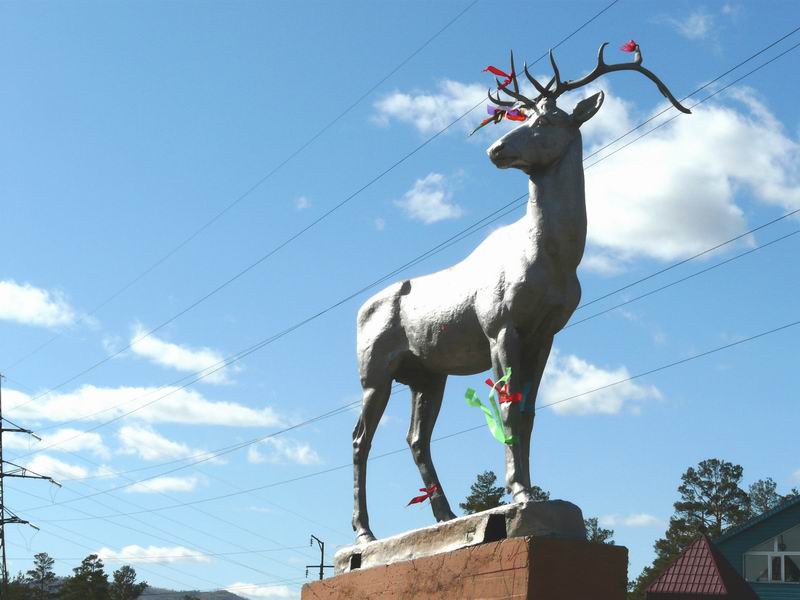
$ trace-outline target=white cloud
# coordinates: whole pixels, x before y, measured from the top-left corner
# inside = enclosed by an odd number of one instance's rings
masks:
[[[441,130],[457,117],[472,109],[481,100],[490,105],[486,92],[492,81],[488,77],[485,83],[464,83],[448,80],[441,84],[438,93],[422,92],[411,94],[396,92],[374,104],[377,112],[372,120],[381,125],[388,125],[392,119],[412,125],[422,134],[430,134]],[[576,92],[565,94],[559,104],[569,113],[578,101],[603,89],[606,93],[603,109],[581,128],[585,138],[606,137],[617,137],[634,126],[631,119],[632,105],[620,97],[608,95],[610,87],[605,80],[602,86],[593,85]],[[462,131],[472,131],[487,115],[482,107],[461,120],[459,126]],[[505,120],[498,125],[482,128],[481,133],[496,138],[519,125],[518,123]],[[520,83],[522,93],[532,98],[537,95],[532,86],[523,77]],[[537,75],[539,80],[546,82],[551,75]]]
[[[458,116],[473,108],[482,98],[488,100],[486,95],[487,85],[477,84],[467,84],[450,80],[446,80],[439,84],[439,93],[428,93],[408,94],[397,91],[378,101],[374,105],[377,113],[372,119],[377,123],[384,126],[395,120],[413,125],[421,134],[430,134],[443,129]],[[462,119],[462,129],[473,129],[475,124],[467,119]],[[479,113],[481,119],[485,118],[484,113]]]
[[[46,448],[53,446],[52,451],[75,452],[86,450],[101,458],[108,459],[111,454],[108,448],[104,443],[101,435],[95,432],[84,433],[80,430],[69,428],[62,428],[50,434],[43,434],[41,442],[31,443],[29,437],[26,441],[26,436],[4,436],[4,445],[8,448],[29,451],[36,451],[37,447]]]
[[[146,336],[147,330],[140,324],[136,324],[130,341],[132,353],[149,359],[156,364],[184,372],[201,372],[224,363],[224,356],[219,352],[207,347],[193,349],[189,347],[165,341],[152,334]],[[201,381],[212,383],[228,383],[227,368],[222,368],[212,373]]]
[[[612,276],[617,275],[625,271],[624,265],[619,259],[596,251],[585,254],[581,262],[581,268],[605,276]]]
[[[539,395],[538,404],[545,405],[630,377],[629,371],[623,366],[616,369],[604,369],[588,362],[574,355],[562,355],[555,349],[551,354],[544,374]],[[639,385],[631,380],[602,390],[553,405],[552,409],[558,414],[586,415],[591,414],[617,414],[627,406],[633,412],[638,412],[639,408],[638,403],[650,399],[661,399],[661,394],[655,386]]]
[[[300,196],[295,199],[294,203],[297,210],[303,210],[311,207],[311,203],[309,199],[305,196]]]
[[[789,134],[761,100],[751,91],[742,87],[728,91],[714,100],[727,99],[726,104],[710,103],[694,107],[692,115],[682,116],[587,170],[588,247],[585,268],[610,275],[624,270],[630,262],[641,257],[667,261],[684,258],[743,232],[748,224],[736,198],[746,190],[755,200],[787,209],[800,208],[800,143]],[[484,88],[478,84],[465,84],[449,81],[438,94],[420,93],[415,95],[396,93],[377,103],[378,120],[387,124],[392,119],[410,123],[426,134],[444,125],[444,107],[462,111],[474,105]],[[587,154],[631,129],[641,116],[634,105],[613,93],[608,78],[576,93],[565,95],[558,103],[569,112],[580,99],[602,89],[606,92],[603,108],[581,128]],[[427,187],[423,178],[400,202],[412,216],[428,222],[459,215],[439,206],[448,197],[435,172]],[[463,90],[475,91],[466,106],[452,104]],[[690,20],[697,32],[707,23],[701,16]],[[514,126],[505,124],[499,131],[490,127],[494,138]],[[587,161],[588,167],[614,147]]]
[[[800,468],[793,473],[793,476],[794,480],[800,482]]]
[[[285,585],[276,585],[264,586],[239,582],[235,582],[226,588],[229,592],[255,600],[270,599],[291,599],[298,598],[298,593]]]
[[[616,515],[609,515],[601,516],[598,520],[599,525],[606,527],[616,527],[620,526],[631,527],[652,527],[661,526],[662,522],[655,516],[645,513],[637,513],[626,516]]]
[[[192,448],[185,444],[172,441],[147,427],[135,426],[124,426],[118,431],[118,436],[121,446],[119,452],[122,454],[137,455],[144,460],[152,461],[161,460],[166,460],[191,456],[202,455],[204,451]]]
[[[260,409],[250,408],[237,403],[225,401],[210,401],[197,391],[172,387],[159,388],[149,387],[122,387],[114,388],[85,385],[72,392],[48,394],[34,402],[29,402],[31,396],[14,389],[4,390],[4,407],[11,418],[15,417],[27,422],[40,421],[103,421],[120,416],[148,402],[153,403],[124,418],[151,423],[171,423],[243,427],[268,427],[281,425],[283,421],[270,406]]]
[[[769,110],[751,92],[739,91],[728,96],[736,101],[736,106],[705,105],[694,108],[692,115],[682,116],[621,152],[587,170],[587,193],[589,268],[620,268],[638,256],[670,261],[689,256],[743,232],[747,226],[743,210],[736,203],[737,193],[745,189],[758,201],[788,209],[800,207],[800,144],[789,137]]]
[[[413,187],[404,195],[403,199],[396,201],[397,205],[405,210],[407,217],[429,224],[448,219],[459,218],[463,212],[460,206],[451,202],[452,193],[447,184],[445,176],[439,173],[432,172],[422,179],[417,179]]]
[[[377,231],[383,231],[385,230],[386,222],[384,218],[378,217],[374,219],[374,224]]]
[[[150,493],[173,492],[189,492],[194,491],[200,482],[200,478],[193,476],[180,477],[164,476],[137,483],[128,487],[124,488],[126,492],[133,493]]]
[[[309,444],[281,437],[266,438],[257,445],[251,445],[248,449],[247,460],[255,464],[268,462],[273,464],[290,463],[305,465],[317,464],[321,461],[319,455]],[[262,452],[259,448],[267,450]]]
[[[49,476],[57,480],[62,479],[66,480],[71,479],[80,479],[84,478],[89,474],[88,470],[82,467],[64,462],[44,454],[38,454],[24,466],[40,475]]]
[[[696,10],[682,19],[667,18],[666,21],[672,25],[677,31],[681,35],[690,40],[698,40],[707,38],[712,32],[714,24],[714,17],[702,10]]]
[[[0,320],[9,320],[24,324],[51,328],[73,324],[77,318],[77,314],[60,292],[53,292],[27,284],[18,284],[12,280],[2,280],[0,284]]]
[[[129,545],[122,548],[118,551],[106,547],[102,548],[95,553],[105,562],[117,562],[129,564],[139,564],[143,563],[154,564],[193,563],[207,563],[211,561],[209,557],[182,546],[166,547]]]

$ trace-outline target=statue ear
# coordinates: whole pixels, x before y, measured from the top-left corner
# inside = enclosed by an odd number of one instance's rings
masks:
[[[595,115],[602,105],[604,100],[604,93],[601,91],[579,102],[574,108],[571,116],[577,126],[581,125]]]

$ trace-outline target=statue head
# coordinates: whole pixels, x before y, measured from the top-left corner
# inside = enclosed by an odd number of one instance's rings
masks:
[[[498,123],[506,114],[514,112],[529,116],[527,122],[504,136],[490,147],[487,152],[493,163],[500,168],[518,168],[529,174],[549,166],[563,156],[570,144],[580,137],[579,127],[597,113],[603,102],[603,92],[599,92],[579,102],[570,115],[556,106],[556,101],[563,93],[577,89],[608,73],[625,70],[638,72],[654,82],[661,93],[681,112],[690,113],[652,72],[642,66],[641,48],[632,41],[621,48],[627,52],[634,52],[634,61],[629,63],[609,64],[604,61],[604,51],[607,43],[602,44],[598,52],[597,64],[593,71],[578,80],[562,81],[552,50],[550,52],[550,61],[554,75],[545,86],[540,83],[530,74],[526,64],[522,70],[539,95],[531,98],[521,93],[514,64],[513,52],[511,56],[511,74],[505,83],[498,81],[496,97],[489,91],[489,99],[497,106],[493,122]],[[500,96],[501,91],[510,98],[504,100]]]
[[[569,145],[579,137],[579,127],[597,113],[603,103],[604,95],[601,91],[579,102],[570,115],[557,107],[554,99],[542,98],[534,107],[534,113],[528,121],[505,135],[490,146],[487,152],[493,163],[499,168],[517,168],[525,172],[530,173],[549,166],[563,156]]]

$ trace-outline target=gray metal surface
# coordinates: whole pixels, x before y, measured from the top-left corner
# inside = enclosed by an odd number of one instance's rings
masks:
[[[510,394],[528,391],[523,412],[519,403],[502,403],[504,426],[516,442],[506,446],[506,487],[515,502],[532,501],[529,458],[536,397],[555,334],[563,328],[579,303],[581,290],[576,271],[583,255],[587,230],[580,126],[598,112],[605,96],[600,92],[579,102],[570,115],[555,105],[559,94],[615,70],[636,70],[654,81],[662,93],[676,103],[664,84],[642,66],[639,51],[630,65],[605,65],[601,48],[596,69],[578,82],[562,82],[551,54],[555,76],[547,86],[537,86],[541,94],[532,100],[521,95],[516,78],[502,91],[518,102],[506,103],[530,112],[529,120],[500,139],[488,149],[489,158],[499,168],[517,168],[529,176],[529,201],[525,217],[490,234],[467,258],[447,270],[395,283],[369,299],[360,309],[357,320],[357,356],[363,393],[362,410],[353,433],[354,501],[353,526],[358,544],[376,539],[369,527],[366,486],[367,460],[373,437],[389,398],[394,380],[409,385],[412,397],[412,417],[407,439],[426,489],[436,484],[441,488],[429,498],[437,522],[455,518],[431,458],[430,443],[448,375],[470,375],[493,369],[497,380],[511,367]]]

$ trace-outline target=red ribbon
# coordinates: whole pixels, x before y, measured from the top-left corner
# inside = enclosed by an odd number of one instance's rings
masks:
[[[490,72],[497,76],[504,77],[505,79],[498,87],[498,89],[502,89],[509,85],[514,77],[514,73],[510,74],[510,75],[499,69],[495,67],[490,65],[485,68],[483,72]]]
[[[410,500],[407,506],[423,502],[431,497],[435,492],[439,490],[438,484],[434,484],[428,488],[421,488],[418,490],[425,493],[415,497]]]
[[[499,403],[501,404],[506,402],[513,403],[521,402],[522,398],[521,391],[513,395],[509,394],[508,389],[508,385],[506,384],[498,388],[495,388],[495,384],[491,378],[486,378],[485,383],[497,391],[499,398]]]
[[[624,52],[632,53],[636,51],[638,47],[638,43],[631,39],[619,48]]]

